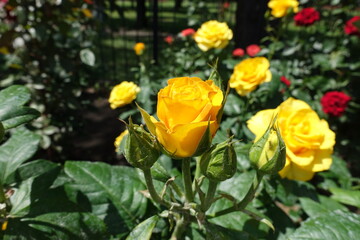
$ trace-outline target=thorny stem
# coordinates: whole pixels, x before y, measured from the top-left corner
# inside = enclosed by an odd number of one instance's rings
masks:
[[[150,169],[145,169],[147,170],[143,170],[146,183],[148,191],[149,191],[151,197],[154,201],[158,203],[167,206],[165,207],[170,207],[170,204],[161,199],[157,192],[156,191],[153,184],[151,173]]]
[[[256,191],[259,186],[264,174],[260,173],[261,172],[256,172],[256,174],[252,184],[249,190],[244,198],[238,203],[233,206],[223,210],[216,213],[212,216],[207,217],[210,218],[218,217],[235,211],[240,211],[244,209],[253,199],[255,195]]]
[[[193,195],[192,184],[190,168],[190,164],[191,158],[186,158],[182,160],[182,173],[186,199],[188,203],[193,202]]]

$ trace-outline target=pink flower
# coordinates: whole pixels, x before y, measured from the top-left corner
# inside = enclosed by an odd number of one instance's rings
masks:
[[[192,35],[196,32],[195,31],[193,28],[188,28],[186,29],[185,29],[181,31],[181,35],[185,37]]]
[[[164,41],[170,45],[173,43],[174,39],[173,37],[169,35],[170,36],[165,37],[164,40]]]
[[[288,88],[291,84],[291,81],[284,76],[281,76],[280,79],[281,83],[282,81]]]
[[[253,57],[258,53],[259,53],[261,49],[258,45],[254,44],[250,44],[252,45],[249,45],[246,49],[247,54],[252,57]]]
[[[235,57],[240,57],[244,56],[245,53],[243,49],[241,48],[237,48],[233,50],[232,55]]]

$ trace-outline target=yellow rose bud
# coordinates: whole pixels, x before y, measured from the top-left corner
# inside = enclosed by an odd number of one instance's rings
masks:
[[[298,12],[298,8],[299,2],[296,0],[270,0],[268,4],[268,7],[272,9],[271,13],[274,17],[279,18],[285,16],[289,8],[292,8],[294,12]]]
[[[138,55],[142,55],[145,48],[145,44],[141,42],[137,43],[133,46],[135,47],[133,48],[137,56]]]
[[[279,129],[275,125],[275,119],[270,124],[268,128],[262,137],[255,142],[250,149],[249,154],[250,161],[254,166],[258,170],[266,174],[275,174],[283,168],[285,164],[286,153],[286,149],[285,144],[281,137]]]
[[[124,137],[129,133],[128,130],[126,130],[122,132],[115,140],[114,145],[117,153],[118,151],[119,153],[119,148],[121,144]]]
[[[214,136],[219,126],[217,119],[218,113],[222,106],[224,97],[222,91],[210,80],[204,81],[196,77],[182,77],[168,80],[168,86],[160,90],[158,94],[157,113],[159,121],[154,118],[149,116],[144,110],[140,109],[147,126],[150,131],[158,140],[168,153],[174,157],[183,158],[193,156],[197,152],[200,142],[211,142],[203,140],[204,135],[212,137]],[[209,130],[210,134],[205,133]]]
[[[136,98],[138,92],[139,94],[140,90],[140,89],[137,85],[132,82],[123,81],[123,82],[115,86],[112,90],[110,94],[109,100],[110,106],[113,109],[121,107],[130,103]]]
[[[329,128],[328,124],[325,120],[321,120],[314,110],[313,111],[309,105],[303,101],[289,98],[275,109],[271,109],[260,111],[247,122],[248,127],[256,136],[255,142],[264,134],[271,119],[277,114],[277,123],[286,147],[286,160],[284,168],[279,173],[281,177],[296,180],[306,181],[311,179],[315,172],[325,171],[329,169],[332,163],[331,155],[335,144],[335,133]]]
[[[233,38],[233,33],[232,31],[225,22],[222,23],[215,20],[211,20],[202,24],[201,26],[194,35],[194,39],[196,42],[199,48],[203,51],[207,51],[212,48],[217,48],[221,49],[226,47],[231,39]]]
[[[239,95],[244,96],[256,89],[257,86],[265,82],[271,81],[272,75],[269,69],[270,65],[269,61],[264,57],[256,57],[254,58],[249,58],[242,61],[235,66],[233,73],[230,78],[229,83],[231,88],[235,88],[235,89]]]

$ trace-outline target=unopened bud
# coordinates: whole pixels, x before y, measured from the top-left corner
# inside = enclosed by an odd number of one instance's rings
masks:
[[[283,168],[285,164],[286,156],[286,147],[284,142],[281,136],[279,129],[275,124],[277,118],[275,118],[270,125],[262,137],[258,141],[254,143],[250,149],[249,153],[249,157],[251,162],[256,169],[266,174],[275,174]]]
[[[160,154],[156,140],[147,132],[145,131],[143,127],[132,123],[130,118],[130,122],[127,126],[129,132],[127,136],[126,135],[124,150],[124,155],[127,161],[134,167],[139,168],[143,170],[150,169],[157,160],[159,158]]]
[[[226,141],[213,146],[208,151],[203,154],[200,160],[200,167],[202,174],[206,176],[209,180],[217,182],[225,180],[231,178],[235,174],[236,170],[236,163],[237,165],[236,154],[234,148],[231,141],[232,139]]]

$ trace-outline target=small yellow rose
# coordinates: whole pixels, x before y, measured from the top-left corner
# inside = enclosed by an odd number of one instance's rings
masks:
[[[288,9],[291,8],[292,8],[294,12],[298,12],[298,8],[299,2],[296,0],[270,0],[268,4],[268,7],[272,9],[271,13],[274,17],[279,18],[280,18],[286,15]]]
[[[260,111],[247,122],[248,127],[256,136],[255,141],[262,136],[273,117],[277,114],[277,121],[281,134],[286,146],[286,160],[285,167],[279,173],[281,177],[295,180],[306,181],[311,179],[315,172],[325,171],[329,169],[332,163],[331,155],[335,144],[335,133],[329,128],[328,124],[325,120],[321,120],[317,114],[311,108],[308,104],[300,100],[289,98],[281,104],[275,109],[271,109]]]
[[[269,69],[270,65],[269,61],[264,57],[257,57],[253,58],[249,58],[242,61],[235,66],[233,73],[230,78],[229,82],[231,88],[235,88],[239,95],[244,96],[253,91],[259,85],[265,82],[271,81],[272,74]]]
[[[108,100],[110,104],[110,107],[113,109],[120,107],[121,107],[130,103],[135,99],[136,99],[136,94],[140,92],[140,88],[135,84],[132,82],[123,81],[123,82],[115,86],[112,90],[110,94],[110,96]]]
[[[145,44],[141,42],[139,42],[135,44],[133,50],[134,48],[134,50],[137,56],[138,55],[142,55],[145,48]]]
[[[128,130],[126,130],[122,132],[115,140],[114,144],[116,151],[117,153],[118,151],[118,149],[124,137],[129,133]]]
[[[150,131],[158,140],[165,149],[171,154],[176,157],[182,158],[189,157],[194,155],[203,136],[209,126],[211,136],[214,136],[219,126],[217,119],[217,115],[223,104],[223,92],[210,80],[204,81],[196,77],[182,77],[168,80],[168,86],[160,90],[158,94],[157,113],[159,121],[154,118],[149,116],[146,112],[142,111],[143,116],[147,126]]]
[[[202,24],[201,26],[194,35],[194,39],[196,42],[199,48],[203,51],[207,51],[212,48],[219,48],[221,49],[226,47],[231,39],[233,38],[233,33],[232,31],[225,22],[222,23],[215,20],[211,20]]]

